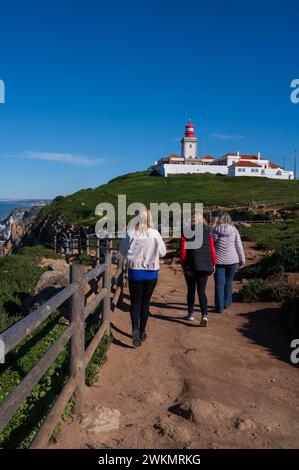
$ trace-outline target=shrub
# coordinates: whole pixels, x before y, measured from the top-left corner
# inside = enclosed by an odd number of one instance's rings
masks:
[[[262,258],[259,262],[254,265],[248,266],[244,271],[244,275],[249,278],[256,277],[265,279],[270,276],[282,272],[299,272],[299,238],[295,238],[284,242],[280,249],[276,250],[272,255]]]
[[[74,262],[77,264],[79,264],[87,266],[93,266],[95,262],[95,258],[93,256],[84,254],[80,254],[82,255],[76,255],[74,259]]]
[[[256,278],[258,279],[253,279],[243,286],[240,292],[243,301],[246,302],[271,301],[278,301],[282,300],[285,296],[285,291],[280,287],[276,285],[268,284],[264,279]]]
[[[289,223],[270,223],[258,225],[253,225],[249,227],[240,226],[239,230],[243,240],[252,241],[256,242],[257,248],[263,250],[272,251],[277,249],[281,247],[285,242],[294,238],[298,239],[299,227],[299,223],[298,219]]]

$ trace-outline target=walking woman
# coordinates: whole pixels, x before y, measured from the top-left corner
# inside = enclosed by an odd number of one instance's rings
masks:
[[[186,248],[186,242],[188,241],[184,235],[181,236],[180,245],[180,254],[181,262],[187,286],[187,294],[188,314],[186,319],[192,321],[194,320],[194,312],[195,294],[196,288],[198,294],[200,307],[202,316],[200,326],[205,327],[208,325],[208,307],[206,289],[208,278],[214,271],[216,263],[216,257],[213,238],[207,226],[207,222],[200,214],[196,215],[193,211],[191,222],[191,228],[192,232],[196,229],[195,225],[198,224],[202,230],[203,238],[201,248],[190,249]]]
[[[146,328],[149,312],[150,301],[158,280],[159,270],[159,257],[166,256],[166,248],[162,238],[159,232],[153,228],[152,217],[150,210],[145,209],[140,211],[139,216],[139,222],[131,233],[128,232],[126,238],[121,241],[120,248],[120,252],[127,257],[129,288],[131,304],[132,340],[134,347],[138,347],[147,339]]]
[[[223,213],[221,217],[217,220],[217,224],[213,230],[213,235],[215,243],[215,247],[217,258],[217,262],[215,274],[215,308],[216,312],[221,313],[226,308],[230,306],[232,302],[233,279],[238,266],[242,267],[245,263],[245,256],[243,246],[240,235],[228,213]]]

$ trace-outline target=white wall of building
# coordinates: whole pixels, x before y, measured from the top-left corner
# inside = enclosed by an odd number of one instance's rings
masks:
[[[277,179],[281,179],[285,180],[294,179],[293,172],[289,171],[282,170],[276,169],[267,169],[255,167],[229,167],[228,170],[228,176],[256,176],[272,178]]]
[[[162,164],[164,165],[159,165],[155,168],[158,173],[162,176],[166,176],[166,177],[170,174],[202,174],[206,173],[228,175],[228,170],[226,166],[206,165],[202,165],[194,164],[196,165],[188,164]]]

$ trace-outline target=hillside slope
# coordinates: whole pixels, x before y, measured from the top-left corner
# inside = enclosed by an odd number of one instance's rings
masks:
[[[134,202],[141,202],[147,204],[151,202],[164,202],[168,203],[175,202],[201,202],[206,206],[212,206],[217,205],[229,207],[235,205],[249,205],[253,200],[257,203],[290,204],[299,200],[299,181],[284,181],[255,177],[226,177],[208,174],[198,175],[174,175],[167,178],[156,176],[151,176],[149,171],[133,173],[116,178],[108,183],[93,189],[85,189],[65,197],[59,196],[49,205],[42,210],[38,219],[37,226],[44,225],[45,221],[61,220],[67,223],[94,223],[96,219],[94,213],[97,204],[104,201],[116,204],[118,194],[127,195],[127,204]]]

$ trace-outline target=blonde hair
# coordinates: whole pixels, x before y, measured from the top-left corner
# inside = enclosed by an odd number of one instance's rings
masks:
[[[203,217],[202,213],[194,208],[192,208],[191,213],[191,217],[190,222],[191,220],[191,225],[195,225],[202,224],[207,225],[207,220]]]
[[[146,208],[141,208],[138,215],[139,221],[136,225],[135,228],[135,233],[138,234],[142,235],[146,234],[149,228],[153,228],[153,221],[152,214],[150,210]]]
[[[217,225],[224,224],[234,225],[234,223],[230,215],[226,212],[225,212],[221,214],[217,221]]]

